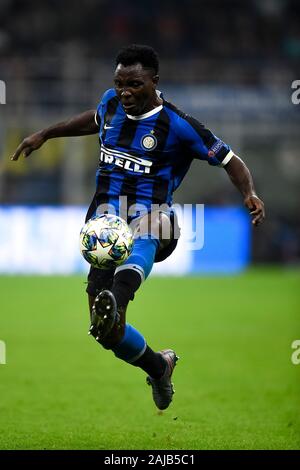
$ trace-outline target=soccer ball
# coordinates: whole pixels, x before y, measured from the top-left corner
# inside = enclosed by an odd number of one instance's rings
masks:
[[[115,215],[107,214],[92,217],[82,228],[80,234],[80,250],[82,255],[93,267],[101,269],[112,269],[122,264],[129,256],[133,248],[133,233],[125,221],[121,218]]]

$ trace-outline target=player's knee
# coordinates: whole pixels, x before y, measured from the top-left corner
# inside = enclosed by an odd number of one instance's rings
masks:
[[[173,230],[170,218],[166,213],[162,212],[160,212],[159,219],[159,238],[161,242],[165,242],[168,244],[171,240],[173,236]]]
[[[143,217],[139,222],[136,232],[136,237],[142,237],[146,235],[150,235],[162,242],[169,242],[173,236],[172,226],[169,215],[164,212],[156,210]]]

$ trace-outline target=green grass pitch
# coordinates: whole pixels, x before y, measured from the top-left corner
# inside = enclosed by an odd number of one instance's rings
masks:
[[[128,311],[128,321],[140,329],[153,349],[173,347],[181,358],[174,374],[175,392],[174,401],[168,410],[158,413],[152,401],[151,390],[145,383],[145,373],[116,359],[111,352],[103,350],[87,333],[89,325],[84,281],[83,277],[0,277],[1,302],[0,339],[6,343],[7,363],[0,365],[0,449],[271,449],[300,449],[300,365],[293,365],[291,343],[300,337],[299,305],[300,301],[300,271],[253,269],[236,277],[153,278],[148,280],[136,296]]]

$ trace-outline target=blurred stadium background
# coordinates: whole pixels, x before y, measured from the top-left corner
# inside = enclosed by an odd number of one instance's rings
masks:
[[[292,82],[300,78],[300,3],[296,0],[166,0],[114,1],[100,0],[70,1],[0,0],[0,79],[6,83],[6,105],[0,105],[0,264],[2,273],[36,272],[23,252],[30,248],[43,272],[51,272],[51,255],[46,260],[38,253],[43,235],[61,253],[68,244],[68,233],[61,233],[60,219],[53,226],[53,218],[41,217],[39,232],[34,221],[39,208],[47,205],[49,211],[66,207],[81,218],[94,192],[94,175],[98,159],[97,137],[52,140],[28,159],[13,163],[8,159],[23,138],[29,134],[96,105],[105,89],[111,87],[115,53],[124,45],[133,42],[149,44],[158,50],[161,60],[160,87],[166,98],[207,125],[243,158],[253,173],[258,193],[266,203],[267,221],[254,231],[241,215],[242,230],[234,245],[243,249],[235,253],[241,263],[230,269],[230,260],[215,272],[235,272],[248,264],[279,265],[274,271],[254,271],[239,277],[220,278],[215,299],[215,279],[185,279],[186,288],[195,303],[201,289],[201,317],[191,312],[191,322],[198,334],[193,334],[182,320],[183,301],[167,304],[176,289],[181,290],[181,280],[150,280],[131,308],[131,318],[149,335],[154,347],[160,347],[169,332],[186,360],[181,372],[178,366],[178,404],[168,421],[158,422],[153,416],[144,429],[144,414],[149,405],[136,372],[99,353],[81,336],[87,325],[80,310],[86,309],[81,277],[59,278],[0,278],[2,302],[0,339],[6,340],[12,364],[2,367],[2,414],[9,432],[2,434],[1,448],[244,448],[300,448],[299,419],[296,433],[296,411],[299,401],[295,386],[300,380],[289,360],[290,346],[299,331],[299,270],[281,270],[287,267],[298,268],[300,259],[300,159],[300,107],[291,103]],[[241,205],[241,198],[223,171],[195,162],[174,200],[178,203],[204,204],[223,217],[226,211]],[[93,395],[93,387],[100,387],[107,399],[108,406],[104,410]],[[67,267],[69,251],[56,272],[79,272],[78,266]],[[219,222],[210,226],[216,249],[222,228]],[[140,387],[141,402],[134,404],[136,411],[132,418],[132,399],[134,387]],[[89,404],[75,416],[81,405],[74,395],[74,390],[79,397],[89,393]],[[233,240],[233,232],[226,232],[219,254],[226,253],[226,240]],[[171,326],[161,313],[170,307],[175,324]],[[120,390],[114,370],[121,378],[124,396],[120,397],[113,386]],[[101,367],[110,379],[95,378],[95,370]],[[154,313],[149,307],[158,294],[160,303]],[[21,206],[32,207],[32,212],[13,212]],[[229,228],[234,226],[234,209],[227,220]],[[141,318],[137,309],[144,309],[151,317]],[[11,262],[12,256],[20,261],[15,269]],[[72,335],[67,326],[76,319]],[[43,289],[49,291],[47,303],[42,295]],[[192,373],[200,366],[199,381]],[[178,260],[174,269],[178,274],[182,261]],[[238,285],[238,293],[230,292],[233,285]],[[121,424],[119,418],[121,406],[124,414]],[[213,259],[208,258],[207,273]],[[123,437],[131,433],[130,442]],[[163,289],[167,298],[159,296]],[[189,404],[183,399],[188,393]]]
[[[36,155],[24,164],[12,164],[8,158],[23,137],[36,130],[86,109],[95,107],[105,89],[112,86],[112,73],[115,54],[122,45],[133,42],[152,44],[159,52],[161,59],[161,88],[167,98],[199,119],[231,145],[235,152],[245,160],[253,172],[258,192],[265,201],[269,220],[253,236],[252,261],[297,264],[300,258],[300,216],[299,107],[291,102],[292,82],[300,77],[300,3],[294,0],[236,1],[148,1],[116,1],[112,9],[110,2],[89,0],[84,3],[53,0],[49,2],[2,0],[0,7],[0,78],[6,82],[8,103],[0,109],[0,153],[1,157],[0,190],[0,204],[88,205],[94,188],[94,175],[98,154],[97,138],[51,141]],[[176,195],[175,201],[181,203],[201,203],[219,205],[240,204],[241,200],[223,172],[195,162],[186,180]]]

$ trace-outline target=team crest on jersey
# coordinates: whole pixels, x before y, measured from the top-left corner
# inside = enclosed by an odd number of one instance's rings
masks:
[[[152,134],[148,134],[144,136],[143,136],[141,140],[141,144],[144,150],[149,151],[155,149],[155,148],[157,145],[157,141],[156,137]]]

